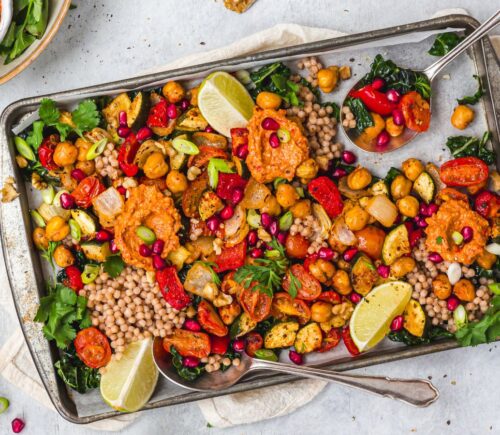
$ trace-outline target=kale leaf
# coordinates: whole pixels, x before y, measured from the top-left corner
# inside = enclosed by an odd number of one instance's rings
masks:
[[[418,337],[411,334],[405,329],[395,332],[389,333],[388,337],[391,341],[400,342],[410,346],[422,344],[427,344],[442,338],[452,338],[453,334],[440,327],[434,326],[429,329],[429,331],[421,337]]]
[[[473,75],[473,77],[477,80],[478,84],[478,88],[474,95],[470,96],[466,96],[459,99],[457,99],[458,104],[463,105],[465,104],[474,105],[479,102],[481,98],[484,94],[485,90],[483,86],[481,78],[477,75]]]
[[[294,106],[298,106],[301,104],[298,97],[300,87],[299,84],[290,80],[291,70],[281,62],[277,62],[272,64],[266,65],[255,71],[250,73],[250,77],[255,87],[251,91],[254,97],[260,92],[265,91],[272,92],[280,95],[285,102]]]
[[[452,136],[447,139],[446,145],[454,158],[471,156],[477,157],[484,161],[486,164],[491,165],[495,163],[495,152],[486,148],[486,145],[491,138],[491,132],[485,132],[480,140],[478,137],[460,136]]]
[[[86,366],[77,356],[74,348],[72,344],[68,350],[62,351],[60,359],[55,363],[55,367],[60,378],[71,388],[83,394],[92,389],[98,388],[100,384],[100,374],[98,370]]]
[[[345,102],[345,105],[348,106],[353,114],[356,121],[356,130],[361,134],[365,129],[374,125],[374,122],[372,116],[363,103],[359,98],[354,98],[348,97]]]
[[[446,54],[450,51],[464,39],[464,38],[460,36],[453,32],[447,32],[438,34],[432,46],[427,53],[434,56],[442,56]]]
[[[205,370],[203,366],[199,365],[198,367],[192,368],[183,366],[182,361],[182,357],[172,345],[170,348],[170,352],[172,356],[172,363],[178,374],[184,379],[188,381],[193,381],[203,374]]]

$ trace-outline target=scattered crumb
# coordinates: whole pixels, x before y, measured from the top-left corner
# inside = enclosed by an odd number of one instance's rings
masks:
[[[456,385],[456,381],[454,380],[452,380],[451,383],[451,385]]]
[[[445,374],[444,373],[443,378],[446,378],[447,376],[447,374]]]
[[[449,425],[451,424],[451,420],[447,420],[446,424]]]
[[[432,380],[432,376],[430,374],[428,377],[429,380]]]
[[[417,429],[416,428],[412,428],[411,430],[410,428],[410,432],[417,432]]]
[[[3,188],[1,190],[1,201],[2,203],[6,203],[11,202],[19,196],[19,194],[14,186],[15,182],[14,178],[10,176],[5,180]]]
[[[450,74],[444,74],[442,77],[443,80],[450,80],[451,78]]]

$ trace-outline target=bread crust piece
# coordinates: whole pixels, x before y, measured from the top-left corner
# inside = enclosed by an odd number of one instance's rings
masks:
[[[247,10],[254,4],[256,0],[224,0],[224,6],[228,9],[235,12],[239,13],[243,13]]]

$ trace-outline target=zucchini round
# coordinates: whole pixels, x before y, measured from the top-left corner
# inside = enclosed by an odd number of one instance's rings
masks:
[[[399,258],[406,254],[411,252],[408,230],[404,224],[401,224],[386,235],[383,245],[382,252],[382,256],[383,262],[387,265],[391,265]]]
[[[413,186],[413,190],[428,204],[432,201],[435,195],[436,187],[433,178],[426,172],[422,172],[417,178],[414,182]]]

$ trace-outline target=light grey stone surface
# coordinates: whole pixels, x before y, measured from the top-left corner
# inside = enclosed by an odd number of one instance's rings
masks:
[[[412,2],[401,0],[259,0],[245,15],[237,15],[223,9],[222,0],[125,0],[103,1],[74,1],[78,7],[70,12],[55,40],[33,65],[21,75],[0,88],[0,110],[13,101],[24,97],[124,78],[185,55],[221,46],[278,23],[295,23],[311,26],[335,28],[347,32],[364,31],[428,18],[441,8],[464,7],[476,18],[484,21],[498,6],[498,2],[481,0],[421,0]],[[497,345],[485,345],[474,349],[461,349],[445,353],[373,367],[358,372],[404,377],[430,377],[441,393],[440,401],[426,409],[417,409],[335,386],[329,386],[311,403],[291,415],[249,426],[243,426],[221,431],[208,427],[195,403],[143,413],[123,434],[130,434],[277,434],[424,434],[487,434],[500,433],[500,415],[498,411],[500,354]],[[60,434],[88,435],[97,433],[82,426],[72,425],[40,405],[0,378],[0,395],[10,398],[11,407],[0,419],[0,435],[11,433],[10,422],[15,416],[24,416],[27,425],[22,434]],[[14,314],[0,310],[0,346],[8,337],[16,320]],[[1,264],[0,273],[5,273]]]

